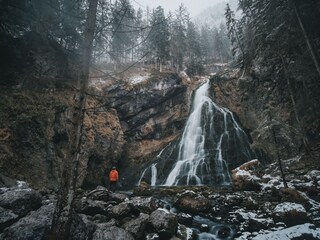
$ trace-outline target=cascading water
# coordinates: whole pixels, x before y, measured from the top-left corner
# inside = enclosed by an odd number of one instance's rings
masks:
[[[228,166],[232,160],[239,158],[244,162],[251,159],[254,155],[250,147],[248,137],[236,121],[232,112],[225,108],[219,106],[211,100],[209,96],[210,82],[207,81],[197,89],[194,93],[190,114],[182,135],[180,141],[169,146],[161,151],[159,155],[155,158],[152,165],[144,170],[140,178],[139,183],[143,179],[149,181],[152,186],[159,185],[171,186],[180,185],[199,185],[203,184],[218,185],[230,184],[231,179]]]

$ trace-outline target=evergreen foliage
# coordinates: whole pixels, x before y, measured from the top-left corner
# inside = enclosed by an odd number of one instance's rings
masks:
[[[190,19],[188,10],[182,3],[173,14],[166,15],[162,6],[155,9],[135,10],[132,5],[130,0],[123,0],[105,1],[99,0],[98,5],[96,26],[93,45],[93,61],[97,64],[113,65],[113,70],[120,68],[119,72],[136,62],[152,64],[159,69],[165,68],[176,71],[184,70],[194,62],[207,64],[213,61],[226,62],[231,59],[229,45],[229,41],[226,37],[225,27],[198,26]],[[1,80],[0,84],[9,87],[28,87],[35,86],[41,81],[49,78],[61,81],[76,81],[81,64],[85,15],[88,9],[88,2],[84,0],[52,0],[48,1],[32,0],[5,0],[0,2],[0,47],[2,58],[0,70]]]
[[[160,66],[167,60],[169,59],[169,28],[168,21],[166,18],[164,13],[164,9],[160,6],[158,6],[153,12],[152,16],[151,17],[151,24],[152,28],[149,37],[149,42],[151,46],[151,50],[156,59],[156,64]]]

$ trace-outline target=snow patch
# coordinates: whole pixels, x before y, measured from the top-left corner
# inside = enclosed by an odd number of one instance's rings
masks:
[[[237,169],[237,173],[236,171],[235,176],[241,176],[245,177],[249,180],[260,180],[260,178],[254,175],[253,175],[249,172],[245,170],[243,170]]]
[[[27,183],[24,181],[19,181],[19,180],[15,183],[17,184],[17,188],[21,189],[25,189],[29,188]]]
[[[285,202],[277,205],[274,210],[275,213],[283,213],[292,211],[301,212],[306,212],[305,208],[300,204],[289,202]]]
[[[158,208],[158,210],[162,211],[169,214],[170,213],[169,210],[168,210],[164,208]]]
[[[313,224],[307,223],[305,224],[299,225],[288,228],[282,230],[276,231],[266,234],[260,234],[254,237],[252,240],[288,240],[296,238],[302,238],[304,234],[305,235],[308,234],[308,236],[312,235],[315,239],[320,239],[320,228],[316,228]],[[236,238],[239,239],[246,239],[244,238]]]

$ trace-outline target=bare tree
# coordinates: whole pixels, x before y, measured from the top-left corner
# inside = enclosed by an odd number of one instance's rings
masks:
[[[79,80],[79,85],[80,87],[76,97],[76,101],[73,117],[69,148],[68,149],[68,153],[65,160],[62,172],[60,190],[56,207],[49,239],[68,239],[69,235],[72,218],[73,208],[73,203],[75,195],[75,190],[77,182],[78,172],[78,167],[80,155],[81,137],[83,129],[83,122],[85,113],[86,97],[86,92],[88,84],[90,63],[91,59],[93,40],[96,21],[97,4],[98,0],[88,0],[89,6],[86,22],[86,26],[84,34],[83,56],[82,63],[81,74]]]

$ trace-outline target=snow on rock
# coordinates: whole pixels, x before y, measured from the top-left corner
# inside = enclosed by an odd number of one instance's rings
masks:
[[[260,183],[261,179],[259,176],[259,171],[261,166],[260,162],[256,159],[250,161],[243,164],[237,168],[232,170],[232,181],[234,189],[239,190],[258,190],[262,187]]]
[[[275,213],[281,213],[293,211],[302,212],[306,212],[305,208],[300,204],[289,202],[283,202],[285,203],[281,203],[276,206],[274,210]]]
[[[260,215],[254,212],[249,212],[243,209],[239,209],[234,212],[236,218],[240,224],[240,229],[241,229],[252,232],[254,231],[258,231],[262,229],[267,229],[274,225],[274,221],[272,219],[260,214]]]
[[[292,226],[306,223],[311,221],[307,215],[306,209],[300,204],[289,202],[285,202],[277,205],[274,210],[274,214],[273,217],[275,222],[283,222],[288,226]]]
[[[276,231],[266,234],[259,234],[253,238],[251,239],[254,240],[289,240],[297,238],[302,239],[320,239],[320,228],[316,228],[313,224],[306,223],[306,224],[299,225],[284,229]],[[245,238],[236,238],[239,239],[247,239]]]

